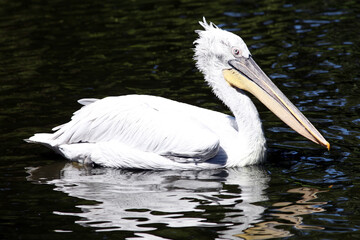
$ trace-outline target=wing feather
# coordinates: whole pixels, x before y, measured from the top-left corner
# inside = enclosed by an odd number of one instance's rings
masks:
[[[162,156],[178,161],[196,160],[203,161],[213,157],[219,150],[219,137],[200,121],[198,121],[184,112],[184,105],[188,105],[165,99],[153,101],[155,97],[135,96],[110,97],[88,103],[90,101],[84,101],[84,106],[74,114],[70,122],[55,128],[57,131],[53,134],[52,139],[56,145],[83,143],[118,142],[140,151],[157,153]]]
[[[78,100],[78,103],[85,106],[90,104],[94,102],[99,100],[100,99],[92,98],[86,98]]]

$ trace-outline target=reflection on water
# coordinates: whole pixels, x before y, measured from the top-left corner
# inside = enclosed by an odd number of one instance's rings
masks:
[[[274,210],[279,213],[273,213],[270,215],[277,217],[279,221],[267,221],[258,223],[253,227],[246,229],[243,234],[235,235],[247,239],[267,239],[284,237],[288,237],[293,235],[289,231],[279,228],[275,228],[281,226],[293,226],[297,229],[312,230],[320,230],[324,229],[323,227],[306,225],[303,224],[303,219],[301,216],[325,211],[321,206],[328,202],[309,202],[317,198],[316,193],[326,192],[328,191],[321,191],[315,188],[302,187],[288,190],[287,192],[292,193],[296,193],[303,194],[302,198],[294,203],[290,202],[280,202],[273,204],[273,207],[280,207]]]
[[[154,224],[164,224],[168,227],[178,228],[183,227],[226,227],[226,231],[221,234],[228,237],[241,230],[248,228],[252,224],[258,222],[265,209],[253,203],[268,200],[264,192],[270,178],[264,169],[260,167],[253,167],[237,169],[202,171],[197,172],[191,171],[133,171],[104,168],[87,168],[74,163],[67,163],[62,165],[56,164],[42,168],[31,169],[28,180],[36,182],[51,184],[56,186],[55,190],[64,192],[70,196],[98,202],[97,204],[76,206],[82,211],[78,213],[55,211],[54,214],[78,216],[82,218],[76,223],[86,226],[94,227],[99,231],[119,230],[134,231],[146,231],[155,230]],[[222,219],[214,221],[208,220],[205,213],[207,208],[217,208],[222,207],[224,214]],[[236,232],[231,229],[236,224]]]
[[[325,211],[320,206],[326,202],[309,202],[316,199],[316,194],[323,191],[306,187],[288,190],[289,193],[300,193],[304,196],[294,203],[286,202],[280,202],[273,205],[275,213],[270,214],[279,221],[264,221],[263,216],[266,208],[256,203],[268,201],[266,193],[270,176],[262,167],[256,166],[234,169],[221,169],[205,171],[137,171],[103,168],[91,168],[74,163],[65,163],[61,162],[43,167],[29,169],[28,180],[37,183],[51,184],[56,186],[54,190],[63,192],[72,197],[94,201],[94,204],[85,204],[76,206],[81,212],[66,212],[59,209],[54,211],[54,214],[81,217],[75,223],[88,227],[92,227],[99,231],[112,231],[116,230],[140,232],[156,230],[160,225],[173,228],[194,227],[204,227],[219,228],[218,232],[222,238],[264,239],[285,236],[291,236],[291,232],[275,227],[291,225],[300,229],[322,229],[318,227],[302,225],[302,215]],[[212,209],[220,209],[223,215],[215,220],[208,216]]]

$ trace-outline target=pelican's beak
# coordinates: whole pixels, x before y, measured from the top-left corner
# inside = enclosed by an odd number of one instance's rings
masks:
[[[256,97],[276,115],[289,126],[294,130],[303,136],[316,143],[325,146],[329,151],[330,145],[318,131],[310,122],[290,101],[275,85],[250,56],[249,58],[243,58],[245,57],[235,59],[228,62],[232,68],[230,69],[223,70],[224,77],[229,84],[240,89],[250,92]]]

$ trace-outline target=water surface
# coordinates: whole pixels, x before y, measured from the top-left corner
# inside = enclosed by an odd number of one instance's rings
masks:
[[[110,239],[115,238],[142,239],[266,239],[275,238],[302,239],[360,239],[359,185],[360,157],[359,143],[360,139],[359,64],[360,5],[355,1],[219,1],[212,3],[205,1],[60,1],[12,1],[2,0],[0,6],[0,239]],[[27,144],[21,141],[36,132],[45,132],[56,126],[69,120],[72,113],[80,107],[76,102],[80,98],[130,94],[152,94],[227,113],[228,109],[213,95],[194,66],[192,46],[202,16],[228,30],[240,35],[244,39],[257,62],[296,106],[300,108],[332,145],[329,152],[297,135],[255,99],[263,124],[269,147],[268,161],[264,166],[239,169],[193,172],[166,171],[162,172],[90,168],[67,162],[43,147]]]

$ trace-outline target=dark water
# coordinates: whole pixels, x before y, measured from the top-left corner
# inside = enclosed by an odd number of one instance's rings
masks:
[[[264,239],[285,237],[291,239],[360,239],[360,92],[359,87],[360,5],[355,1],[215,1],[126,1],[13,1],[1,0],[0,8],[0,239],[216,239]],[[72,113],[79,107],[75,100],[86,97],[101,97],[134,93],[157,95],[228,113],[227,109],[213,95],[194,66],[191,49],[202,15],[224,28],[241,35],[248,45],[256,61],[293,102],[297,105],[330,142],[332,149],[328,152],[294,133],[262,105],[258,104],[270,150],[268,161],[264,166],[239,169],[195,172],[180,172],[126,171],[113,169],[89,168],[69,163],[43,147],[26,144],[21,140],[37,132],[45,132],[69,119]]]

